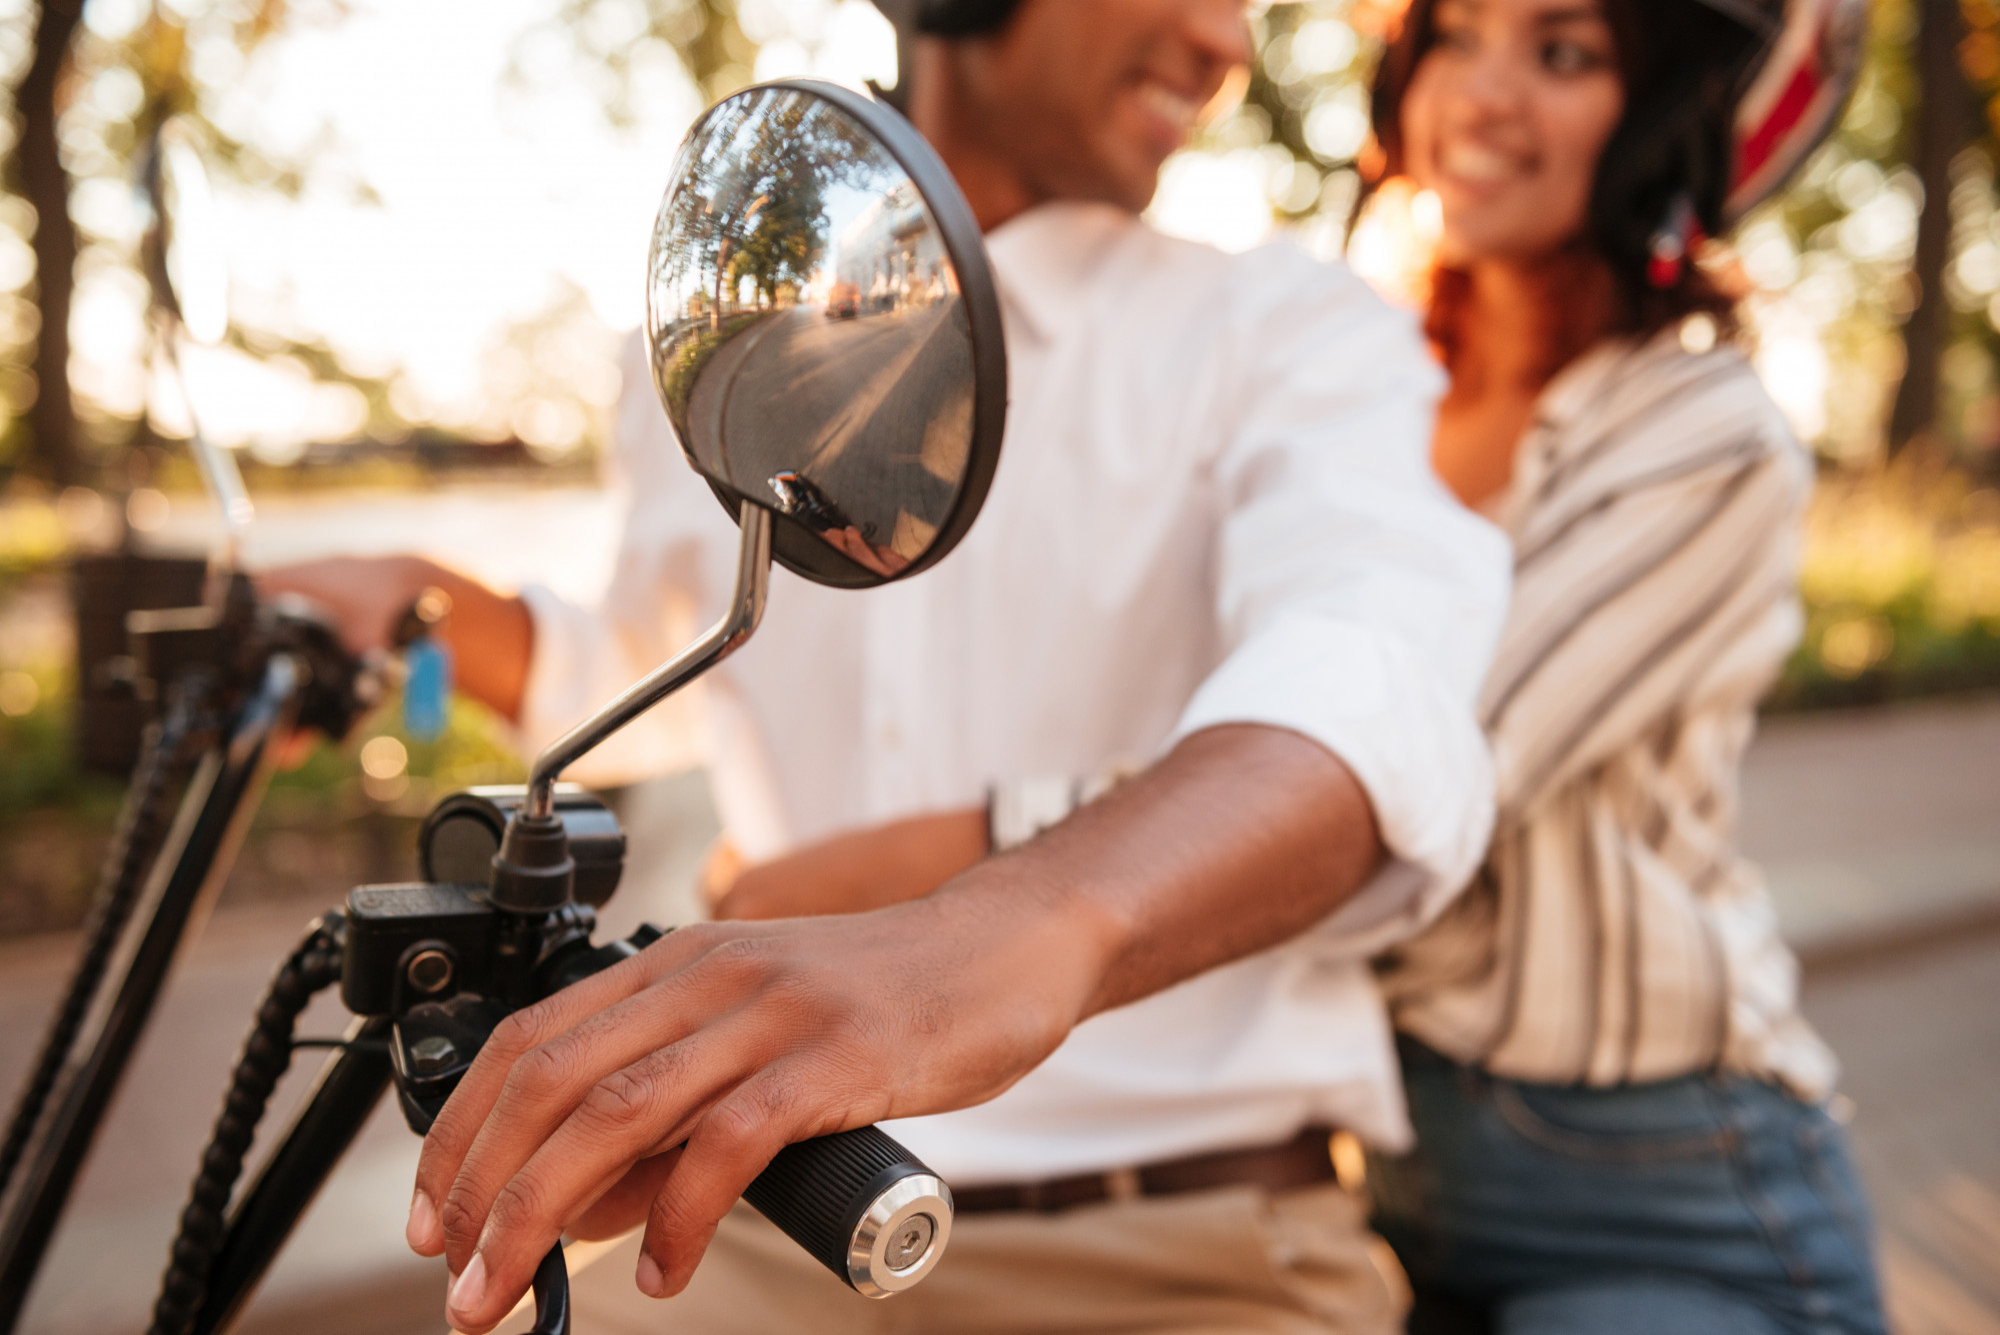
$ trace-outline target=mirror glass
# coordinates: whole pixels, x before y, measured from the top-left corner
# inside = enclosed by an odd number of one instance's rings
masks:
[[[744,498],[775,511],[774,557],[796,571],[824,583],[855,587],[887,582],[939,560],[967,529],[993,474],[1004,412],[1005,374],[997,308],[977,228],[942,163],[895,111],[843,88],[800,81],[751,88],[711,108],[682,146],[655,229],[649,264],[647,328],[652,375],[683,451],[733,512]]]

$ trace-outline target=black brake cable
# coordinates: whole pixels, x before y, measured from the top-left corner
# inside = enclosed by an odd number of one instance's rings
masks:
[[[163,718],[146,729],[141,753],[107,854],[85,933],[85,945],[64,996],[51,1021],[0,1148],[0,1194],[4,1194],[26,1152],[97,995],[146,877],[167,834],[169,802],[177,775],[186,767],[183,749],[194,715],[190,689],[172,688]]]
[[[339,981],[345,920],[335,911],[319,920],[278,970],[258,1010],[256,1020],[232,1074],[230,1086],[206,1148],[173,1244],[147,1335],[188,1335],[201,1308],[218,1252],[226,1234],[228,1204],[256,1130],[278,1080],[290,1064],[295,1024],[315,994]]]
[[[227,1230],[227,1207],[262,1116],[294,1050],[325,1041],[294,1038],[294,1027],[314,995],[339,981],[345,921],[336,910],[317,922],[280,968],[258,1009],[256,1021],[232,1075],[231,1083],[182,1215],[147,1335],[189,1335],[206,1298],[209,1279]],[[529,1335],[571,1335],[571,1311],[567,1267],[560,1241],[540,1262],[532,1282],[537,1319]]]

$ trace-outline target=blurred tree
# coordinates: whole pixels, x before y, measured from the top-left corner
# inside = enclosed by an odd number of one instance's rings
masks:
[[[1243,103],[1205,136],[1211,145],[1266,147],[1283,151],[1266,154],[1265,189],[1276,219],[1289,224],[1309,224],[1317,220],[1336,230],[1343,227],[1359,191],[1358,159],[1368,144],[1367,81],[1380,51],[1382,35],[1401,5],[1385,6],[1370,0],[1353,3],[1308,0],[1270,8],[1256,22],[1256,57],[1242,88]]]
[[[345,0],[221,0],[198,9],[155,2],[132,5],[122,28],[94,29],[81,0],[45,0],[23,17],[32,29],[29,59],[13,94],[21,137],[7,164],[6,184],[33,208],[35,330],[27,360],[28,379],[14,403],[32,393],[17,463],[58,486],[84,481],[108,461],[92,449],[71,381],[70,321],[79,268],[96,251],[129,271],[139,266],[136,239],[79,226],[76,197],[80,181],[106,179],[128,184],[136,177],[137,160],[163,122],[177,116],[190,124],[213,171],[246,185],[295,195],[312,164],[277,157],[226,131],[209,113],[209,88],[196,67],[225,49],[234,68],[266,41],[309,24],[326,24],[346,16]],[[129,439],[130,427],[110,429]]]
[[[1934,431],[1940,410],[1940,368],[1950,337],[1951,308],[1943,283],[1953,233],[1952,202],[1952,162],[1980,132],[1959,55],[1962,26],[1960,0],[1920,0],[1914,55],[1916,102],[1909,154],[1925,204],[1918,219],[1910,279],[1917,299],[1902,329],[1906,364],[1890,415],[1886,445],[1890,453]]]
[[[636,117],[635,75],[662,54],[676,60],[694,82],[705,106],[751,83],[758,45],[746,32],[740,16],[738,0],[563,0],[551,22],[530,29],[518,43],[514,77],[525,78],[529,54],[537,44],[554,34],[569,44],[585,77],[593,81],[613,123],[628,124]]]
[[[79,239],[69,211],[70,179],[61,159],[58,134],[59,95],[73,37],[82,19],[83,0],[46,0],[36,12],[28,67],[15,92],[21,134],[12,162],[15,187],[35,211],[33,242],[40,319],[28,368],[33,402],[30,408],[28,456],[31,467],[62,487],[78,482],[82,471],[76,448],[76,423],[67,372],[69,353],[69,314]]]

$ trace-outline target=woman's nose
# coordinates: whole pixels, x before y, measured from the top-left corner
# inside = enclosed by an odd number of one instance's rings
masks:
[[[1510,115],[1520,110],[1525,90],[1519,58],[1495,44],[1482,46],[1461,64],[1453,92],[1466,110],[1484,118]]]

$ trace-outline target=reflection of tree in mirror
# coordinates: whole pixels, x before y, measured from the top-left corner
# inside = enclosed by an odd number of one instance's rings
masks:
[[[685,403],[699,367],[724,341],[756,324],[758,314],[796,305],[825,259],[831,231],[830,202],[836,188],[876,189],[902,172],[863,130],[836,108],[811,94],[775,89],[735,99],[714,109],[707,133],[691,139],[675,172],[677,187],[658,221],[650,295],[656,331],[657,380],[671,401]]]
[[[800,173],[796,184],[779,183],[753,218],[748,233],[738,243],[730,264],[730,280],[739,285],[747,278],[754,286],[762,305],[791,304],[788,299],[807,284],[825,249],[825,189],[817,173]]]
[[[701,142],[659,224],[661,239],[674,242],[661,251],[676,267],[654,275],[655,310],[680,307],[692,315],[705,305],[711,328],[719,328],[722,316],[742,304],[741,286],[751,285],[757,305],[773,307],[805,287],[825,253],[828,230],[828,193],[835,185],[874,180],[897,170],[859,127],[828,104],[808,94],[774,90],[727,103],[714,113],[719,122]]]

